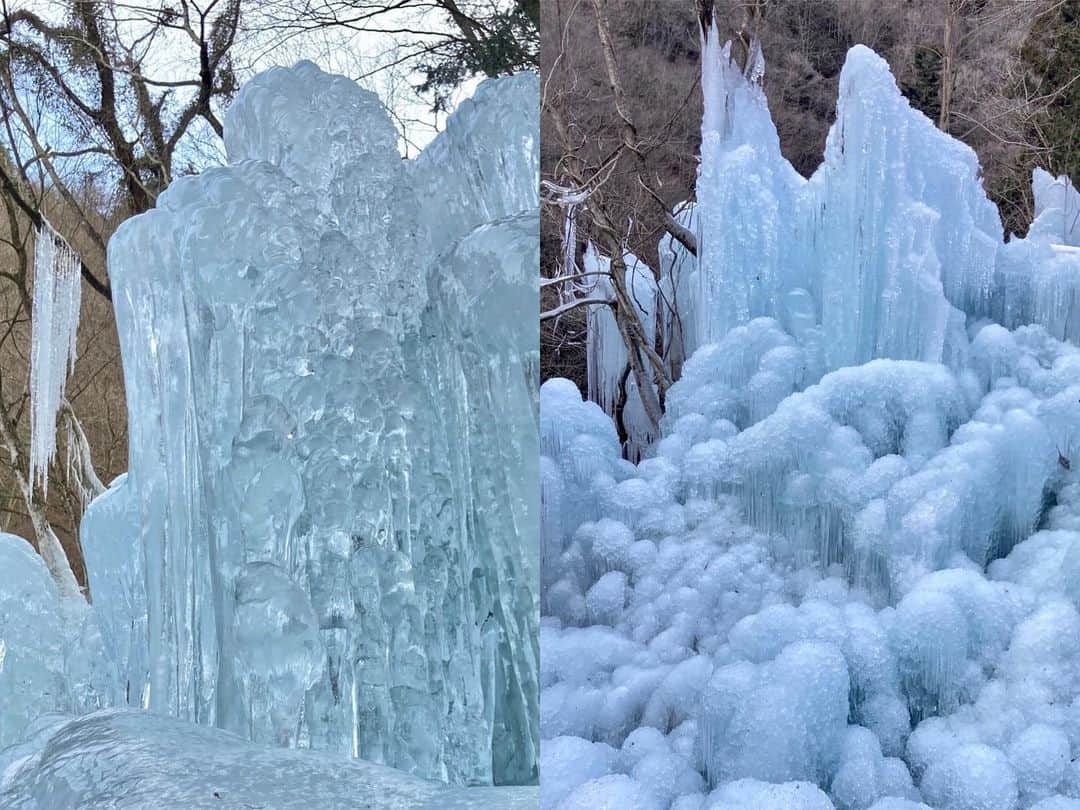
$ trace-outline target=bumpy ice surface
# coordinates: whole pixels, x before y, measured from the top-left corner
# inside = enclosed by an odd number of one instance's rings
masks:
[[[689,357],[669,395],[662,432],[637,465],[625,460],[611,418],[563,379],[541,387],[543,542],[541,604],[542,809],[633,807],[667,810],[926,810],[1062,810],[1080,806],[1080,480],[1073,469],[1080,446],[1080,371],[1076,192],[1066,179],[1035,173],[1037,217],[1027,238],[1004,240],[998,215],[981,187],[975,155],[907,106],[884,62],[863,46],[851,50],[841,76],[837,116],[819,172],[804,181],[783,158],[760,86],[760,53],[744,75],[712,39],[704,49],[705,116],[697,204],[679,215],[699,232],[700,260],[664,242],[659,290],[676,292],[685,329],[664,341]],[[620,371],[598,368],[598,381]]]

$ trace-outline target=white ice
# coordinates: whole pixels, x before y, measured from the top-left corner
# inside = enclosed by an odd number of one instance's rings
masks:
[[[680,379],[668,392],[661,434],[630,463],[609,416],[563,379],[541,386],[543,521],[541,664],[542,808],[595,807],[603,794],[663,810],[798,808],[862,810],[1064,810],[1080,805],[1080,484],[1075,469],[1080,442],[1080,321],[1075,220],[1079,198],[1069,180],[1035,172],[1036,217],[1026,238],[1005,238],[997,211],[984,193],[974,152],[938,130],[904,100],[883,60],[861,45],[850,50],[841,75],[837,115],[820,169],[805,181],[784,160],[760,85],[761,55],[743,72],[713,38],[703,46],[705,112],[696,206],[679,214],[698,230],[697,260],[664,241],[659,289],[676,291],[682,332],[660,317],[663,343],[685,353]]]
[[[31,441],[29,459],[31,486],[40,486],[44,496],[48,490],[48,469],[56,450],[56,421],[64,396],[67,378],[73,370],[77,356],[77,333],[81,303],[81,274],[79,257],[44,219],[35,234],[34,270],[32,304],[30,363],[30,389]]]

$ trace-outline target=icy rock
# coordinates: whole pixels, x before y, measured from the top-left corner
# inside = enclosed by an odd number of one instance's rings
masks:
[[[1025,805],[1046,798],[1055,792],[1065,776],[1067,766],[1071,760],[1070,744],[1067,736],[1060,729],[1044,724],[1036,724],[1031,726],[1014,739],[1007,750],[1007,755],[1017,775],[1021,797]]]
[[[0,805],[11,810],[68,810],[73,807],[108,807],[117,810],[141,810],[148,807],[221,808],[271,807],[277,810],[352,806],[360,795],[372,810],[495,808],[518,810],[537,806],[537,788],[451,788],[386,767],[324,753],[263,747],[226,732],[151,713],[107,710],[80,717],[43,733],[33,750],[0,777]]]
[[[698,716],[703,692],[713,670],[713,664],[709,657],[698,655],[683,660],[673,666],[663,677],[646,704],[641,717],[642,727],[652,726],[665,733]]]
[[[593,743],[578,737],[564,736],[543,741],[541,748],[541,768],[543,776],[540,789],[540,810],[552,810],[568,795],[581,785],[589,781],[607,775],[613,771],[617,751],[603,743]]]
[[[664,423],[670,428],[684,415],[699,415],[710,421],[725,419],[740,427],[746,427],[768,416],[784,397],[814,381],[805,353],[774,319],[758,318],[727,333],[719,343],[706,345],[686,362],[681,379],[670,389]]]
[[[1080,799],[1061,796],[1056,796],[1040,800],[1031,806],[1029,810],[1080,810]]]
[[[659,797],[663,802],[671,802],[678,796],[702,792],[705,788],[705,782],[700,773],[693,769],[684,757],[674,753],[663,753],[657,752],[645,756],[636,764],[631,773],[632,778],[652,794]]]
[[[1016,774],[1005,755],[998,749],[980,744],[969,744],[960,747],[928,767],[921,785],[924,798],[939,810],[1014,810],[1020,806]]]
[[[583,523],[600,517],[596,500],[592,495],[596,480],[613,481],[617,473],[620,454],[619,442],[613,423],[596,404],[584,400],[574,384],[567,380],[553,379],[544,383],[540,390],[540,443],[544,473],[542,500],[544,512],[541,522],[544,528],[545,547],[549,562],[544,568],[544,577],[556,579],[560,569],[557,562],[572,533]]]
[[[841,764],[831,782],[830,794],[838,810],[866,810],[880,797],[888,796],[917,799],[918,795],[908,771],[902,760],[883,757],[880,745],[874,734],[867,729],[852,725],[847,731],[841,755]]]
[[[128,476],[90,506],[83,527],[91,592],[102,594],[103,629],[131,704],[261,739],[331,750],[458,783],[526,783],[537,779],[537,627],[540,508],[535,406],[538,231],[537,77],[529,73],[485,83],[417,160],[401,161],[395,129],[378,99],[348,80],[303,63],[262,73],[242,88],[225,118],[228,165],[171,183],[154,210],[126,222],[110,242],[109,253],[131,421]]]
[[[963,697],[970,696],[973,686],[971,675],[982,663],[996,661],[1008,644],[1012,632],[1011,609],[1003,588],[987,582],[972,571],[946,570],[936,572],[921,579],[913,590],[901,600],[892,619],[891,644],[898,660],[899,670],[912,715],[916,718],[954,711]]]
[[[1015,681],[1026,681],[1048,691],[1052,699],[1070,699],[1080,674],[1080,614],[1071,603],[1058,599],[1052,599],[1017,626],[1008,649],[1002,659],[1000,666],[1006,676]]]
[[[605,518],[595,524],[595,534],[591,542],[591,551],[593,558],[607,569],[622,571],[629,574],[632,566],[632,548],[634,540],[633,533],[621,522]]]
[[[644,810],[662,810],[665,806],[664,802],[630,777],[622,774],[614,774],[594,779],[580,786],[556,806],[557,810],[619,810],[632,807]]]
[[[723,668],[714,673],[704,697],[705,716],[704,751],[707,772],[713,784],[746,777],[775,782],[802,780],[826,784],[838,765],[849,711],[849,674],[840,650],[832,644],[806,641],[787,646],[775,660],[759,667],[744,663]]]
[[[752,779],[741,779],[723,785],[711,794],[705,807],[709,810],[834,810],[834,805],[825,794],[812,783],[795,781],[778,784],[773,784]]]
[[[615,624],[620,617],[625,601],[627,578],[623,572],[612,571],[605,574],[590,588],[586,595],[586,605],[590,620],[594,624]]]

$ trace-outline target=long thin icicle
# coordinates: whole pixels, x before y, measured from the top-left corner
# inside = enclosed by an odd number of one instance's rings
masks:
[[[78,255],[44,219],[36,235],[32,313],[32,335],[30,376],[31,416],[30,476],[32,485],[40,485],[43,494],[47,496],[48,468],[56,449],[56,417],[63,397],[67,377],[73,371],[76,358],[76,341],[81,299],[80,261]]]

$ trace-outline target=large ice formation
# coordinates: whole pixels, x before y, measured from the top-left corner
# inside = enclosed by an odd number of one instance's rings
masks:
[[[542,584],[541,657],[542,809],[599,807],[599,796],[618,796],[614,805],[681,810],[918,810],[1057,810],[1080,807],[1080,485],[1075,467],[1080,444],[1080,253],[1076,249],[1080,197],[1068,179],[1035,172],[1036,217],[1026,238],[1005,239],[996,210],[983,191],[974,152],[941,132],[904,100],[883,61],[864,46],[851,49],[841,75],[837,115],[820,169],[806,181],[784,160],[760,85],[763,61],[756,50],[744,72],[710,36],[703,49],[705,109],[696,205],[679,213],[698,233],[698,258],[665,239],[656,285],[678,308],[655,319],[664,346],[679,353],[680,379],[668,390],[662,433],[631,457],[608,416],[563,379],[541,387]],[[590,367],[590,378],[611,379],[618,370]]]
[[[400,159],[395,128],[376,96],[307,62],[269,70],[246,84],[227,111],[225,130],[228,165],[174,181],[153,210],[125,222],[109,244],[109,265],[123,357],[130,430],[129,470],[88,508],[81,531],[96,628],[114,679],[99,705],[141,708],[274,745],[318,749],[461,785],[523,784],[537,779],[539,503],[537,417],[538,79],[530,73],[487,82],[451,116],[443,133],[413,162]],[[48,692],[47,678],[64,675],[52,616],[44,608],[30,657],[18,635],[0,637],[17,662],[38,658],[32,681]],[[94,706],[32,691],[4,707],[0,743],[17,734],[31,708],[76,713]]]

